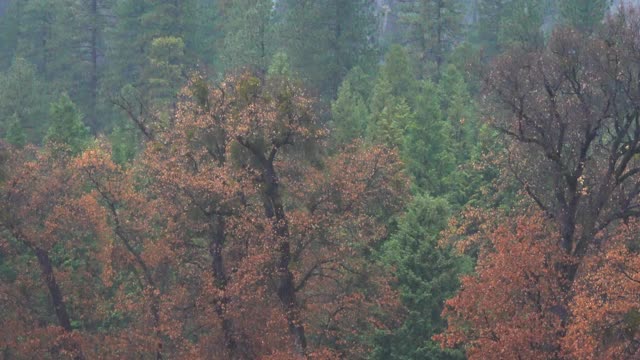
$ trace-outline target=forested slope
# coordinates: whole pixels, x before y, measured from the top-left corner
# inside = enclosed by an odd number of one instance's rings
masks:
[[[7,0],[0,5],[0,359],[635,359],[640,357],[640,263],[638,238],[640,203],[640,13],[632,2],[598,0]]]

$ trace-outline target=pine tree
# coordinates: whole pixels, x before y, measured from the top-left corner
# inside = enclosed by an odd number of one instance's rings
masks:
[[[333,125],[333,137],[338,144],[343,144],[348,143],[354,139],[364,137],[369,116],[369,112],[365,101],[362,97],[353,87],[347,78],[341,86],[338,92],[338,97],[331,105]]]
[[[188,0],[176,2],[167,0],[158,1],[144,0],[121,0],[115,8],[118,22],[110,35],[113,46],[111,57],[113,61],[110,73],[110,90],[117,93],[129,83],[150,99],[165,103],[168,97],[173,98],[180,82],[172,83],[169,89],[164,89],[160,83],[176,78],[176,68],[180,68],[180,81],[184,81],[183,72],[193,61],[194,25],[195,0]],[[160,99],[155,99],[156,94]]]
[[[187,47],[191,49],[191,42],[195,19],[194,12],[196,4],[194,0],[183,0],[179,1],[167,0],[144,0],[144,10],[139,19],[144,30],[142,35],[148,45],[156,37],[182,37]]]
[[[78,110],[76,106],[66,93],[63,93],[57,101],[51,104],[50,111],[51,124],[45,138],[45,142],[68,146],[69,150],[73,153],[78,153],[88,145],[90,137],[89,131],[82,120],[82,115]]]
[[[109,41],[111,45],[106,56],[111,60],[109,66],[108,83],[107,87],[110,92],[117,92],[127,84],[131,84],[135,86],[139,86],[141,81],[141,75],[146,63],[147,39],[140,19],[144,15],[147,8],[144,0],[123,0],[117,2],[114,8],[116,22],[113,28],[109,33]]]
[[[411,106],[415,105],[416,94],[418,90],[418,83],[415,77],[415,71],[410,61],[408,52],[405,48],[399,45],[393,45],[389,50],[385,56],[384,63],[381,67],[379,75],[389,82],[391,89],[391,95],[404,98]]]
[[[610,0],[559,0],[560,13],[563,21],[581,31],[588,32],[592,32],[597,25],[597,24],[601,23],[611,2]]]
[[[402,2],[400,21],[408,27],[408,40],[419,62],[423,66],[421,70],[423,76],[427,76],[429,71],[428,63],[434,63],[436,74],[440,74],[440,68],[445,61],[446,57],[462,34],[463,24],[462,18],[463,4],[461,0],[407,0]]]
[[[47,91],[44,84],[38,77],[34,66],[22,58],[15,58],[11,66],[6,73],[0,73],[0,125],[6,130],[8,124],[1,122],[5,119],[10,119],[16,117],[25,133],[27,138],[27,142],[39,143],[43,136],[47,126],[47,111],[46,107],[47,99]]]
[[[470,267],[467,261],[455,255],[452,249],[439,246],[438,241],[439,232],[446,228],[451,209],[447,201],[441,198],[433,198],[427,195],[417,195],[409,205],[406,213],[400,220],[397,231],[383,247],[383,257],[386,263],[393,267],[397,278],[401,299],[408,312],[403,324],[389,333],[381,333],[373,339],[376,346],[370,358],[375,359],[405,360],[414,359],[465,359],[460,351],[442,349],[431,337],[446,328],[446,323],[440,316],[445,301],[454,295],[459,286],[458,276]]]
[[[325,95],[334,96],[343,78],[353,67],[360,65],[366,68],[373,65],[376,59],[375,38],[376,23],[374,15],[373,1],[365,0],[319,0],[315,1],[285,0],[278,2],[279,10],[278,38],[291,60],[293,69],[302,75],[312,88],[318,89]]]
[[[149,50],[148,60],[149,65],[143,75],[146,82],[146,86],[152,97],[159,103],[163,103],[173,100],[177,92],[180,85],[185,81],[184,70],[183,66],[185,62],[185,45],[182,37],[158,37],[152,40]]]
[[[23,1],[17,0],[6,1],[3,9],[1,4],[0,6],[1,10],[0,15],[0,70],[4,70],[10,66],[15,54],[20,34],[21,21],[24,16],[24,6]]]
[[[479,0],[478,13],[478,21],[476,25],[477,42],[480,43],[490,57],[496,55],[506,47],[516,45],[529,47],[543,45],[543,29],[545,10],[548,1],[542,0]]]
[[[543,35],[542,31],[544,20],[544,0],[510,0],[505,6],[499,30],[498,41],[501,46],[509,46],[518,45],[528,47],[539,47],[543,45]]]
[[[99,108],[104,107],[105,100],[100,97],[102,92],[105,61],[107,46],[105,35],[108,24],[107,17],[112,11],[112,4],[115,0],[81,0],[72,2],[73,21],[71,26],[73,33],[71,40],[77,49],[73,56],[76,70],[78,73],[75,85],[71,88],[73,91],[72,96],[76,98],[81,108],[86,110],[88,123],[94,132],[105,127],[107,118],[100,117]]]
[[[455,168],[456,164],[452,138],[452,129],[450,124],[443,118],[436,86],[428,80],[422,84],[414,121],[408,124],[402,150],[408,171],[412,175],[416,191],[425,192],[433,196],[443,196],[450,192],[455,186],[449,179]]]
[[[403,141],[405,130],[414,120],[414,115],[410,107],[406,102],[404,98],[398,97],[391,97],[387,103],[380,112],[376,113],[372,118],[369,131],[370,140],[375,143],[384,145],[393,148],[401,148]]]
[[[274,52],[273,35],[273,0],[238,0],[230,3],[227,7],[225,13],[225,20],[223,24],[224,42],[222,52],[224,68],[231,69],[238,67],[247,66],[265,71],[269,65],[271,56]]]
[[[54,47],[60,32],[58,28],[60,24],[60,13],[62,10],[57,2],[52,3],[44,0],[30,0],[24,3],[24,16],[20,23],[20,29],[18,30],[22,35],[19,39],[17,55],[25,58],[35,65],[39,73],[45,81],[51,81],[54,73],[54,67],[55,56]]]
[[[8,143],[18,147],[23,147],[26,143],[26,135],[22,126],[20,119],[15,112],[12,117],[9,119],[8,124],[7,132],[5,137]]]
[[[497,54],[499,51],[499,36],[504,16],[504,9],[509,0],[478,0],[478,20],[476,26],[476,34],[477,38],[476,42],[481,45],[489,56]]]
[[[444,120],[449,123],[452,130],[452,141],[455,146],[455,153],[458,164],[470,159],[474,146],[477,142],[477,125],[474,103],[463,76],[454,65],[450,64],[445,68],[441,79],[438,84],[438,92]]]
[[[194,21],[192,38],[194,54],[197,54],[197,61],[205,70],[210,69],[212,70],[221,66],[219,56],[219,49],[222,48],[223,34],[224,15],[219,12],[218,5],[220,2],[216,0],[195,0],[194,9]]]
[[[123,165],[129,163],[135,156],[138,150],[137,130],[128,122],[124,121],[120,121],[114,128],[111,133],[110,138],[112,146],[112,156],[115,163]]]
[[[282,52],[277,52],[273,57],[270,65],[267,72],[268,76],[272,78],[277,77],[291,78],[293,74],[292,75],[289,59],[286,53]]]

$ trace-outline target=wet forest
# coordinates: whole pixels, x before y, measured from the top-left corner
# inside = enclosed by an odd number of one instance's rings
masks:
[[[606,0],[0,0],[0,359],[219,359],[526,360],[640,359],[640,1]]]

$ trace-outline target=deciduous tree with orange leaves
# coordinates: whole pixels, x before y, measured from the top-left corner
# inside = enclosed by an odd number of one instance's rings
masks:
[[[392,309],[397,305],[388,277],[368,254],[372,244],[386,237],[385,218],[399,210],[407,192],[407,181],[396,152],[382,148],[366,148],[361,144],[355,144],[332,156],[326,155],[323,139],[326,133],[316,117],[313,102],[298,85],[287,79],[263,78],[247,73],[226,80],[215,88],[195,79],[185,90],[172,127],[150,142],[142,162],[153,178],[151,189],[159,197],[172,196],[165,200],[177,209],[175,227],[189,250],[186,255],[205,263],[218,298],[212,303],[223,336],[212,340],[224,345],[226,356],[250,358],[267,354],[315,354],[319,351],[357,355],[363,342],[359,337],[372,326],[384,326],[384,319],[374,315],[382,308]]]
[[[66,151],[53,145],[41,151],[30,146],[22,151],[8,149],[8,163],[2,164],[7,174],[1,185],[0,250],[3,256],[14,260],[8,262],[13,275],[3,279],[0,288],[0,298],[2,302],[3,328],[7,330],[2,337],[2,347],[10,349],[5,355],[18,354],[34,358],[64,356],[76,359],[84,359],[83,343],[88,340],[75,323],[100,319],[99,315],[88,312],[84,304],[96,300],[93,291],[99,291],[99,285],[92,280],[97,271],[94,265],[80,256],[95,255],[95,250],[85,245],[86,238],[94,235],[90,226],[84,226],[88,216],[83,210],[79,199],[81,192],[67,184],[72,176],[69,166],[70,157]],[[47,304],[43,313],[42,302]]]
[[[502,133],[507,144],[503,164],[503,174],[521,185],[525,206],[537,207],[537,214],[528,218],[503,217],[504,224],[480,226],[473,237],[490,250],[480,251],[475,275],[464,278],[461,292],[448,303],[444,313],[449,321],[449,329],[439,338],[444,346],[464,345],[470,358],[557,358],[568,359],[597,358],[637,358],[636,319],[636,284],[632,229],[640,212],[640,82],[638,77],[640,21],[637,10],[624,8],[609,18],[601,31],[593,35],[585,35],[571,29],[556,29],[544,50],[515,49],[498,59],[486,83],[486,101],[492,115],[488,117],[489,124]]]
[[[229,358],[234,359],[361,358],[367,355],[367,335],[394,322],[400,308],[391,276],[372,254],[374,247],[388,236],[388,218],[399,212],[408,194],[408,181],[396,150],[353,143],[329,155],[323,140],[327,132],[318,119],[314,102],[299,85],[286,78],[263,78],[246,72],[214,86],[196,78],[184,89],[174,117],[150,125],[143,151],[131,164],[115,164],[110,143],[102,138],[77,155],[54,148],[11,150],[1,189],[3,205],[1,254],[30,259],[9,263],[14,279],[0,284],[4,329],[14,329],[2,337],[1,350],[9,356],[94,358],[137,357],[163,359]],[[40,272],[29,266],[38,263]]]

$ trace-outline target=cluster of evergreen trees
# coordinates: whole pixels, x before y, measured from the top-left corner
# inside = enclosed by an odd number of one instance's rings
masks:
[[[481,125],[477,101],[486,64],[502,51],[514,47],[536,48],[542,46],[554,27],[566,24],[588,33],[600,24],[610,4],[608,0],[347,0],[12,0],[0,5],[0,137],[16,147],[53,142],[66,144],[77,153],[100,132],[111,138],[115,160],[123,164],[134,157],[151,121],[157,125],[171,120],[179,90],[195,71],[211,80],[248,68],[259,73],[283,74],[299,80],[319,99],[324,122],[331,130],[330,145],[334,152],[355,140],[397,149],[411,178],[412,199],[402,217],[389,220],[394,231],[374,254],[395,270],[400,295],[408,316],[395,330],[377,333],[371,339],[374,359],[452,359],[465,357],[461,351],[443,350],[430,337],[442,331],[446,325],[440,316],[444,303],[459,287],[458,275],[471,270],[473,260],[456,254],[450,247],[438,245],[439,234],[447,227],[448,218],[467,205],[494,207],[510,202],[509,195],[496,198],[487,195],[486,187],[496,178],[495,168],[474,166],[495,144],[493,131]]]

